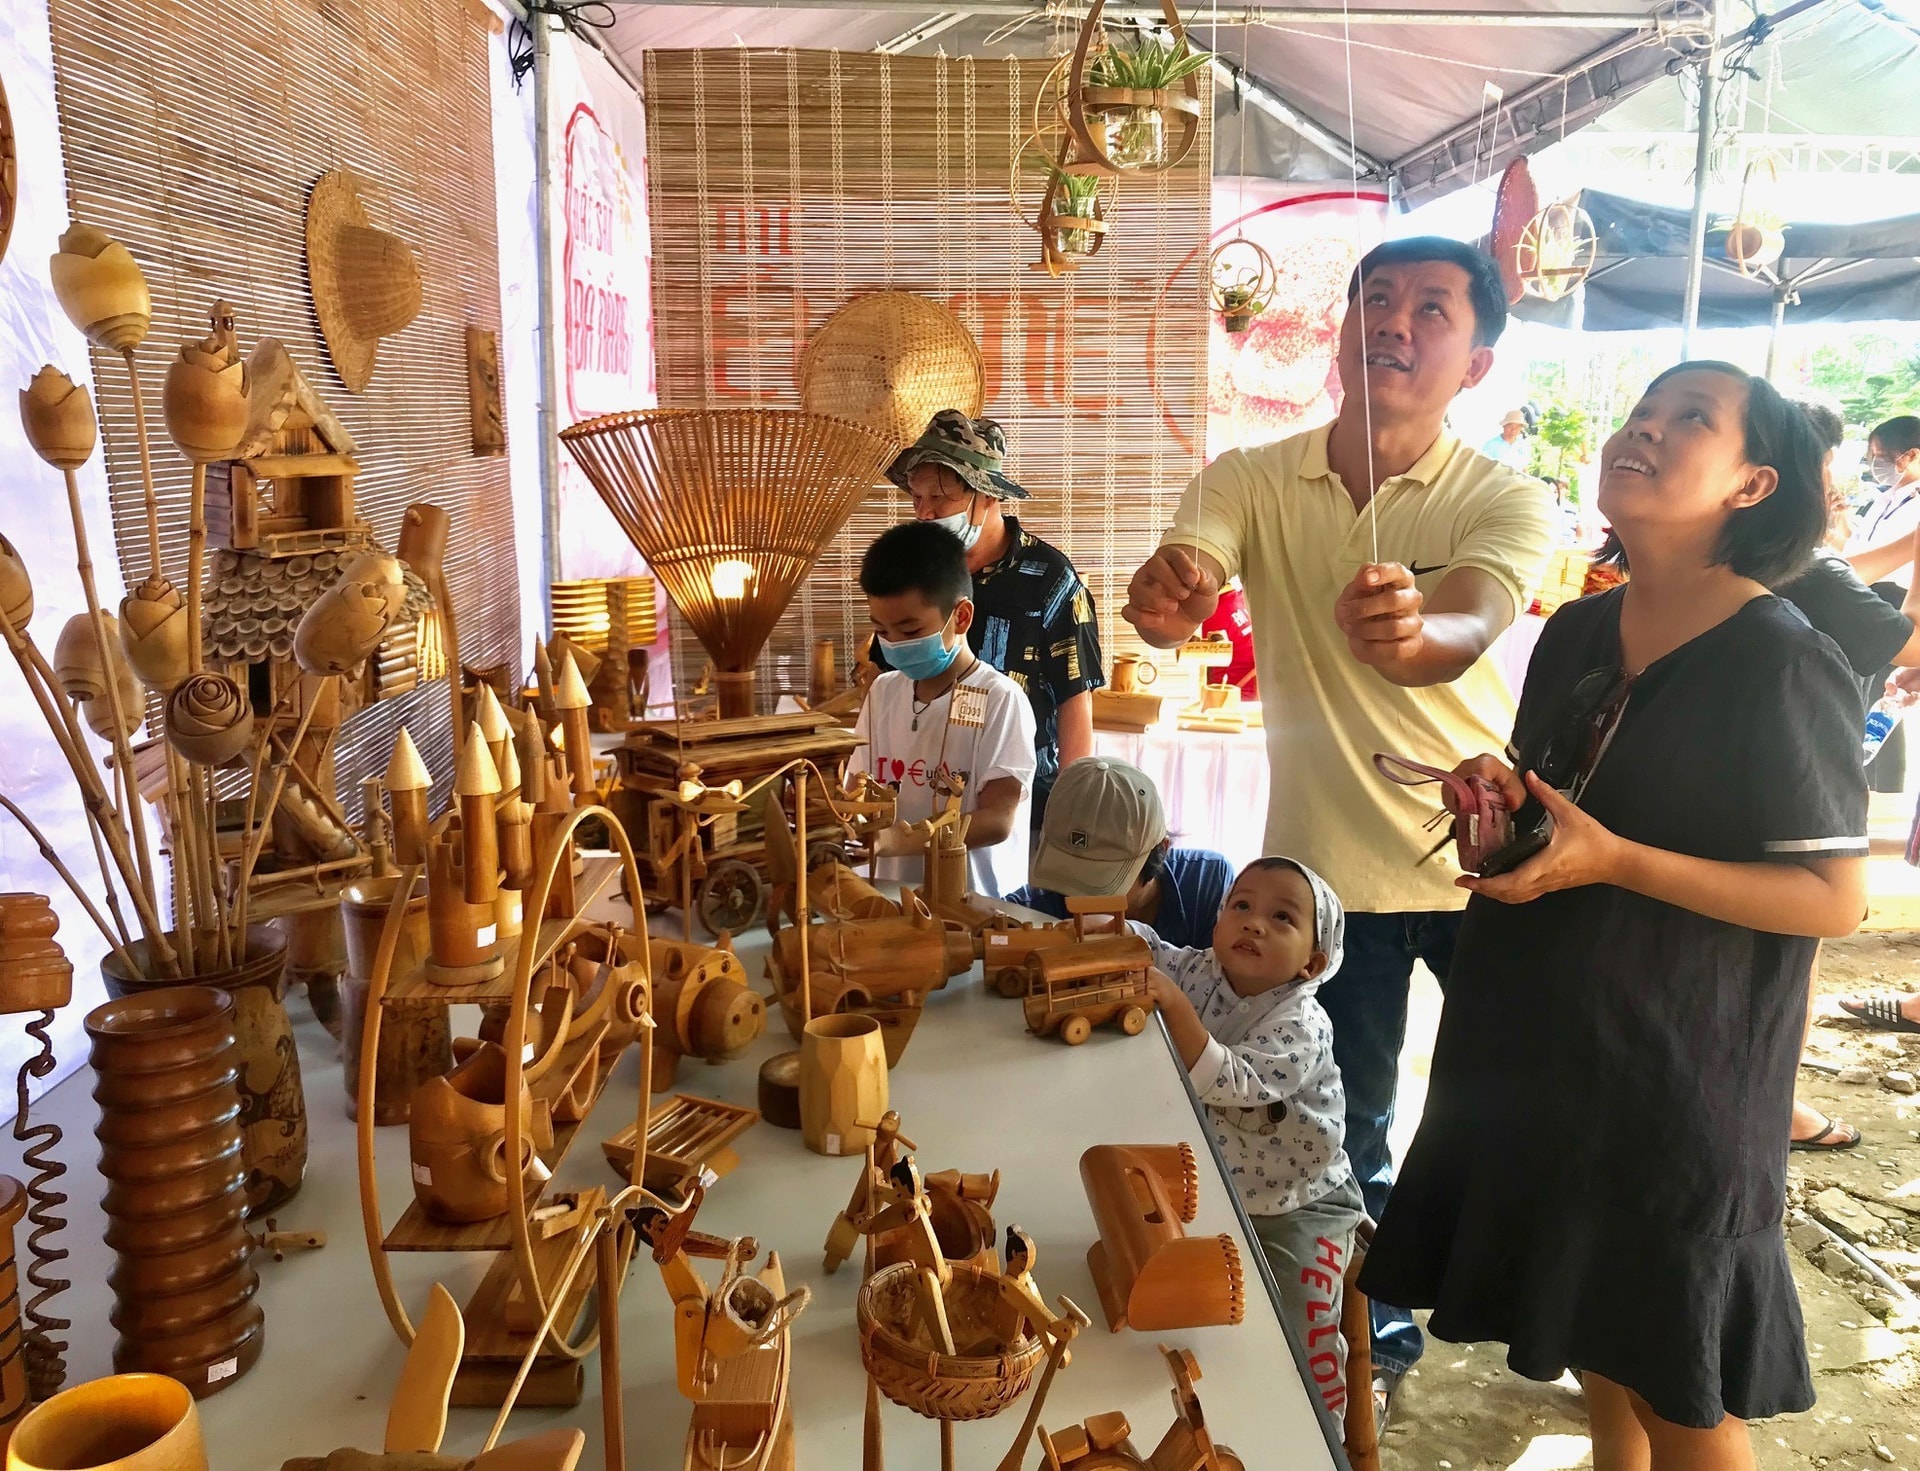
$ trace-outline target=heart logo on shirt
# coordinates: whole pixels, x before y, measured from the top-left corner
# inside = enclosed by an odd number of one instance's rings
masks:
[[[905,763],[900,758],[892,758],[891,763],[891,778],[895,783],[904,779],[906,768]]]

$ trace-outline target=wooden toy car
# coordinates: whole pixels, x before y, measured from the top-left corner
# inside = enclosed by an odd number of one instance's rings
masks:
[[[1026,997],[1029,988],[1026,966],[1031,956],[1039,951],[1073,945],[1093,935],[1124,933],[1125,898],[1068,898],[1069,920],[1043,924],[1024,923],[1007,914],[996,914],[977,931],[977,949],[985,980],[1001,995],[1010,998]]]
[[[1154,1006],[1146,977],[1153,961],[1146,942],[1131,933],[1078,939],[1073,945],[1039,950],[1029,956],[1026,966],[1027,988],[1024,1010],[1028,1030],[1043,1036],[1057,1032],[1070,1046],[1085,1043],[1094,1025],[1116,1020],[1127,1035],[1141,1033]]]

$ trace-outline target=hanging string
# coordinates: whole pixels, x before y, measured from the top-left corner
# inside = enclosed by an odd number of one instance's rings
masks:
[[[537,15],[551,15],[558,19],[561,28],[584,38],[588,30],[613,31],[617,18],[613,5],[606,0],[526,0],[525,8],[528,21]],[[508,60],[513,83],[518,91],[535,66],[535,50],[532,32],[525,21],[516,17],[510,22],[507,37]]]
[[[1345,77],[1348,124],[1347,137],[1351,170],[1350,198],[1355,230],[1356,270],[1365,256],[1364,242],[1361,236],[1356,117],[1353,82],[1352,41],[1349,0],[1342,0],[1343,28],[1346,42]],[[1366,448],[1368,498],[1367,507],[1371,540],[1371,562],[1379,564],[1378,498],[1371,427],[1370,387],[1366,367],[1366,332],[1364,291],[1356,292],[1353,308],[1361,312],[1360,330],[1362,335],[1361,390]]]

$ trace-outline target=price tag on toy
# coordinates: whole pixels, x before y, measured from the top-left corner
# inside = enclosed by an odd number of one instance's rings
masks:
[[[970,728],[982,728],[985,722],[987,701],[987,690],[982,687],[961,684],[955,687],[952,693],[950,720],[952,724]]]

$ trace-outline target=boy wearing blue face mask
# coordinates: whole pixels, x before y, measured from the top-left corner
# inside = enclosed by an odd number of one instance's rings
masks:
[[[1033,712],[1019,685],[975,656],[966,637],[974,612],[964,546],[950,531],[929,521],[894,526],[871,545],[862,560],[860,580],[889,670],[874,680],[861,711],[855,733],[865,742],[848,762],[851,771],[868,773],[898,788],[897,822],[876,838],[876,877],[912,884],[923,880],[922,841],[906,829],[942,812],[955,779],[959,779],[969,855],[969,889],[997,899],[1027,882],[1029,795],[1035,772]]]

